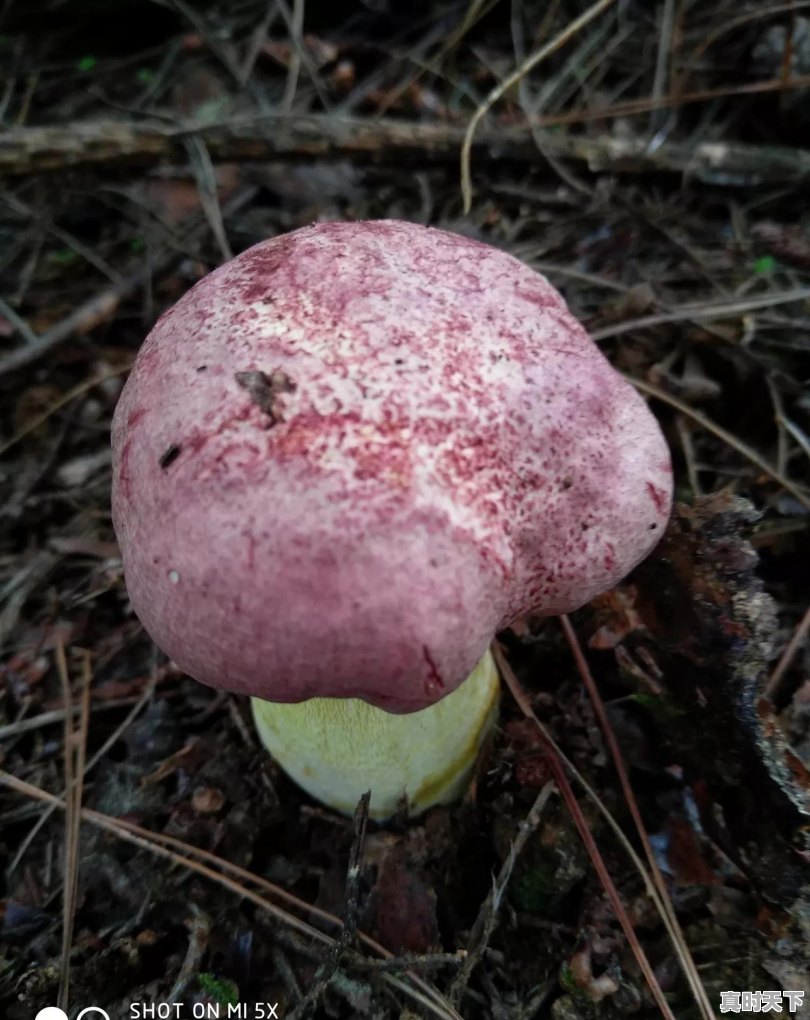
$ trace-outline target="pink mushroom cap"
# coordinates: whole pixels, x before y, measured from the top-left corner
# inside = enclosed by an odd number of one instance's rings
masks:
[[[616,583],[649,552],[662,533],[672,504],[670,454],[656,421],[640,396],[610,365],[546,279],[503,251],[453,233],[397,221],[321,223],[257,244],[202,280],[159,320],[143,345],[115,413],[113,511],[132,605],[155,642],[182,668],[202,683],[284,703],[320,696],[360,698],[392,712],[413,712],[437,701],[463,683],[498,630],[528,613],[551,615],[573,610]]]

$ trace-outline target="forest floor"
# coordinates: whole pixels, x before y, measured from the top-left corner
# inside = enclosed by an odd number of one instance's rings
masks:
[[[333,0],[8,0],[0,6],[0,1016],[32,1020],[42,1007],[103,1008],[112,1020],[150,1015],[141,1006],[184,1003],[172,1016],[226,1015],[296,1017],[503,1020],[719,1016],[722,993],[775,990],[788,1014],[788,991],[810,991],[810,583],[810,149],[810,4],[676,0],[554,0]],[[258,745],[244,699],[199,686],[160,656],[131,612],[110,517],[110,417],[136,350],[159,315],[210,270],[253,243],[317,220],[391,217],[441,226],[504,248],[548,276],[609,357],[648,398],[674,453],[677,508],[655,553],[620,586],[565,620],[524,620],[499,637],[505,683],[499,726],[463,803],[355,833],[355,826],[302,795]],[[361,859],[359,880],[346,882],[350,853]],[[462,173],[465,133],[473,127],[467,172]]]

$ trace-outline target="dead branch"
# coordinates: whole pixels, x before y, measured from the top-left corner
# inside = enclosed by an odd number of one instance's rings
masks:
[[[36,361],[58,345],[73,336],[84,335],[113,314],[119,305],[153,277],[159,276],[173,266],[182,257],[176,250],[168,248],[159,252],[153,260],[138,264],[130,274],[96,294],[78,306],[68,315],[32,342],[18,347],[0,361],[0,376],[24,367]],[[223,214],[228,217],[239,211],[254,198],[257,188],[248,186],[237,193],[225,206]],[[197,220],[182,233],[183,240],[188,241],[200,235],[209,226],[207,220]]]
[[[361,796],[356,808],[354,818],[354,836],[349,861],[346,884],[346,899],[343,922],[343,926],[337,939],[330,949],[329,953],[316,972],[310,989],[290,1015],[291,1020],[302,1020],[316,1004],[326,989],[335,978],[345,952],[350,947],[356,936],[359,910],[360,878],[368,820],[368,812],[371,795],[370,790]]]
[[[497,878],[493,878],[493,885],[482,904],[470,933],[468,953],[449,987],[448,998],[456,1006],[463,997],[473,971],[483,958],[497,921],[497,914],[510,879],[516,861],[528,841],[539,825],[546,805],[554,789],[554,784],[548,782],[540,791],[524,821],[520,825],[507,857],[503,862]]]
[[[377,120],[328,116],[291,117],[271,115],[202,126],[174,126],[101,119],[62,125],[14,128],[0,136],[0,177],[24,176],[37,173],[107,165],[152,166],[167,162],[184,165],[188,162],[187,141],[194,137],[202,143],[213,161],[324,160],[350,157],[380,163],[410,159],[421,164],[456,160],[466,132],[463,125],[384,119]],[[684,175],[708,184],[734,188],[798,184],[810,179],[810,150],[723,142],[670,142],[652,150],[646,137],[623,139],[609,136],[587,137],[555,132],[544,135],[544,149],[550,157],[582,163],[595,173],[639,174],[652,172]],[[503,159],[542,164],[544,157],[538,151],[528,124],[479,132],[472,148],[476,158]]]

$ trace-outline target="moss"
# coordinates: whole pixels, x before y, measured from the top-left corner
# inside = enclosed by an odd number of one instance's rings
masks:
[[[221,1005],[229,1006],[238,1004],[239,999],[238,987],[230,980],[218,977],[208,972],[201,972],[198,976],[199,983],[205,993]]]

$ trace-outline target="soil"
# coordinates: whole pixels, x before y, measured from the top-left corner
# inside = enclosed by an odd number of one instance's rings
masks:
[[[505,1020],[713,1016],[735,992],[774,990],[787,1014],[789,990],[810,990],[810,585],[810,208],[807,204],[810,24],[802,5],[602,2],[597,13],[578,0],[355,2],[12,0],[0,5],[0,906],[0,1016],[24,1020],[57,1005],[73,1020],[92,1005],[112,1018],[224,1016]],[[295,788],[256,740],[246,700],[202,687],[161,656],[132,614],[110,516],[110,418],[135,352],[158,316],[210,270],[257,241],[321,219],[397,218],[445,227],[506,249],[548,276],[609,357],[649,400],[673,451],[677,505],[659,546],[629,578],[567,619],[522,619],[497,639],[504,689],[499,724],[462,802],[382,825],[336,815]],[[477,109],[482,114],[471,151],[469,210],[460,175],[462,140]]]

